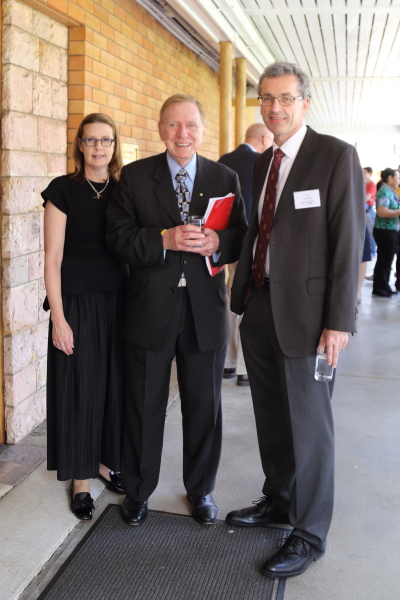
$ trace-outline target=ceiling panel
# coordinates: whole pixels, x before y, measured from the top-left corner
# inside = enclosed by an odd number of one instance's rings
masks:
[[[399,97],[400,99],[400,0],[280,0],[240,0],[244,13],[263,38],[276,58],[295,62],[311,76],[313,97],[308,118],[309,124],[317,126],[400,126]]]
[[[312,101],[307,119],[308,123],[316,127],[349,128],[363,127],[400,129],[400,112],[398,108],[400,95],[400,0],[158,0],[179,9],[180,14],[189,22],[195,25],[209,44],[219,51],[219,41],[226,40],[232,41],[235,56],[246,56],[248,81],[255,86],[263,68],[273,60],[284,60],[296,63],[310,75],[312,84]],[[212,22],[215,26],[211,34],[210,26],[201,28],[204,22]]]

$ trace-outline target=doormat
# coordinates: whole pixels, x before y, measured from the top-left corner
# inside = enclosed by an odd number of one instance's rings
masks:
[[[277,551],[276,541],[288,535],[288,530],[274,527],[250,528],[236,528],[217,520],[213,526],[204,526],[187,516],[150,510],[145,524],[137,527],[127,526],[120,517],[119,506],[110,504],[70,556],[37,600],[283,600],[286,579],[270,579],[261,573],[261,566],[267,558]]]

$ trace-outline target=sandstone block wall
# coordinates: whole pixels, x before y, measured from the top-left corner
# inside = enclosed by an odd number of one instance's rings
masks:
[[[45,293],[43,274],[43,211],[40,193],[54,176],[66,173],[68,98],[67,80],[68,64],[68,28],[45,15],[16,0],[3,0],[2,110],[2,161],[1,165],[3,229],[2,233],[4,346],[5,402],[7,441],[13,444],[45,419],[45,394],[48,315],[41,309]]]

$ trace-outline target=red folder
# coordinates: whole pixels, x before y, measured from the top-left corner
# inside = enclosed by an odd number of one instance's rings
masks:
[[[235,194],[230,193],[224,197],[215,198],[211,198],[204,216],[205,222],[204,228],[205,227],[218,231],[219,230],[224,230],[228,228],[235,198]],[[205,257],[208,270],[211,276],[214,276],[225,268],[225,265],[217,267],[213,267],[211,263],[210,257]]]

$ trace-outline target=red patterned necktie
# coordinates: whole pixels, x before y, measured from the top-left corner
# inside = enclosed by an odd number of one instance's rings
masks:
[[[271,234],[276,202],[276,195],[278,186],[279,170],[282,159],[285,155],[279,148],[274,151],[274,156],[269,173],[259,227],[259,231],[257,241],[253,264],[253,278],[256,288],[260,290],[264,282],[265,266],[266,254]]]

